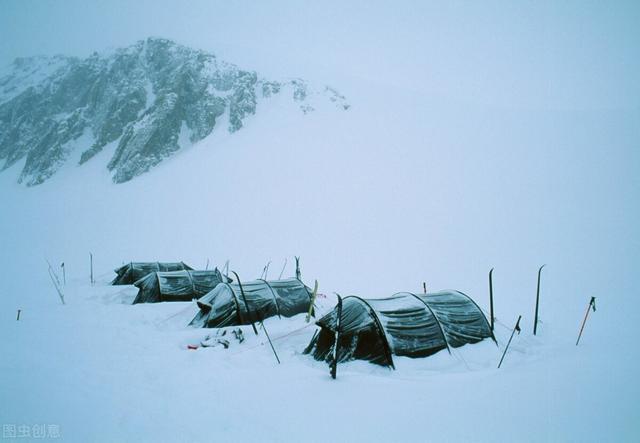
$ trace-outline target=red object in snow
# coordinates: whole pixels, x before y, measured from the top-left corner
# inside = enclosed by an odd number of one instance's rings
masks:
[[[196,345],[189,345],[188,344],[187,349],[192,350],[197,350],[198,348],[198,346]]]

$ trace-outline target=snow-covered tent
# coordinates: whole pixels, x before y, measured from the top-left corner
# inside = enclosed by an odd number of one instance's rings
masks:
[[[120,267],[114,270],[117,275],[111,284],[114,285],[130,285],[152,272],[164,272],[184,270],[192,270],[192,268],[183,262],[168,263],[154,262],[131,262]]]
[[[200,311],[190,324],[197,327],[205,327],[212,328],[236,325],[244,325],[276,315],[288,317],[309,311],[311,301],[312,291],[297,278],[269,281],[263,280],[221,284],[197,301]]]
[[[217,268],[213,270],[187,270],[167,272],[153,272],[133,284],[140,289],[133,303],[151,303],[169,301],[190,301],[201,297],[209,292],[221,283],[227,281]]]
[[[316,322],[321,330],[315,334],[305,352],[318,360],[332,361],[336,334],[338,330],[337,361],[341,362],[357,359],[367,360],[373,363],[394,367],[392,355],[415,357],[426,357],[444,349],[456,348],[468,343],[475,343],[487,338],[495,339],[486,318],[480,309],[470,297],[458,291],[444,291],[418,295],[406,292],[398,293],[388,298],[378,299],[364,299],[353,295],[343,298],[339,326],[338,319],[339,305]]]

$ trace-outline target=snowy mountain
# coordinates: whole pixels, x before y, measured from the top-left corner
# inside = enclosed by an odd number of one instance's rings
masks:
[[[167,39],[150,38],[109,54],[94,54],[84,59],[63,56],[22,58],[15,60],[9,73],[0,79],[0,160],[5,159],[3,170],[22,160],[26,160],[18,181],[29,186],[43,183],[71,158],[74,151],[80,150],[79,163],[84,164],[108,146],[114,143],[115,149],[107,165],[115,183],[125,182],[147,171],[181,149],[206,137],[216,130],[224,130],[233,133],[241,129],[248,117],[256,114],[261,100],[267,100],[278,94],[287,94],[305,113],[315,110],[310,99],[315,95],[321,95],[342,110],[350,108],[343,96],[329,86],[316,91],[303,80],[274,81],[262,78],[255,72],[242,69],[218,59],[214,55],[177,44]]]

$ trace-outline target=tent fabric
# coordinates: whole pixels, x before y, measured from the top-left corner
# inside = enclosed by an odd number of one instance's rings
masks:
[[[485,316],[472,299],[458,291],[443,291],[435,293],[417,295],[406,292],[396,294],[390,297],[381,299],[365,299],[354,296],[345,297],[342,302],[342,312],[338,340],[337,361],[342,362],[357,359],[367,360],[373,363],[394,367],[392,355],[415,357],[425,357],[445,349],[456,348],[468,343],[476,343],[486,338],[495,339]],[[304,353],[312,354],[315,359],[329,362],[333,357],[338,312],[337,307],[316,322],[321,330],[314,336]]]
[[[190,324],[197,327],[215,328],[236,325],[246,325],[275,315],[289,317],[309,311],[311,301],[312,291],[298,279],[293,278],[282,280],[269,281],[263,280],[221,284],[197,301],[200,311],[195,317]]]
[[[131,285],[140,279],[152,272],[162,272],[186,270],[192,270],[192,268],[183,262],[173,262],[169,263],[155,262],[131,262],[120,267],[114,270],[117,275],[111,284],[114,285]]]
[[[142,303],[151,303],[167,301],[190,301],[193,299],[198,299],[209,292],[221,283],[228,281],[217,268],[213,270],[187,270],[167,272],[153,272],[134,283],[139,290],[133,304]]]

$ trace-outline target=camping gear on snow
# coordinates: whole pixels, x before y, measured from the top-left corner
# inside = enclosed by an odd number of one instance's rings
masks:
[[[163,272],[187,270],[192,270],[191,267],[182,262],[169,263],[151,262],[132,262],[113,270],[117,274],[116,278],[112,281],[111,285],[130,285],[134,283],[152,272]]]
[[[415,357],[426,357],[444,349],[456,348],[468,343],[475,343],[487,338],[495,339],[485,316],[472,299],[459,291],[441,291],[441,292],[418,295],[406,292],[398,293],[388,298],[378,299],[365,299],[355,296],[344,297],[339,305],[315,323],[322,328],[314,336],[304,353],[313,355],[316,360],[323,360],[334,365],[338,362],[361,359],[385,366],[394,367],[392,355]]]
[[[296,278],[269,281],[263,280],[258,280],[246,282],[228,283],[222,283],[196,302],[201,310],[189,324],[197,327],[218,328],[233,325],[246,325],[254,323],[275,315],[288,317],[307,312],[311,305],[312,290]]]
[[[229,280],[221,274],[216,267],[214,270],[187,270],[168,272],[153,272],[133,284],[140,289],[133,303],[151,303],[167,301],[190,301],[201,297],[209,292],[221,283]]]

